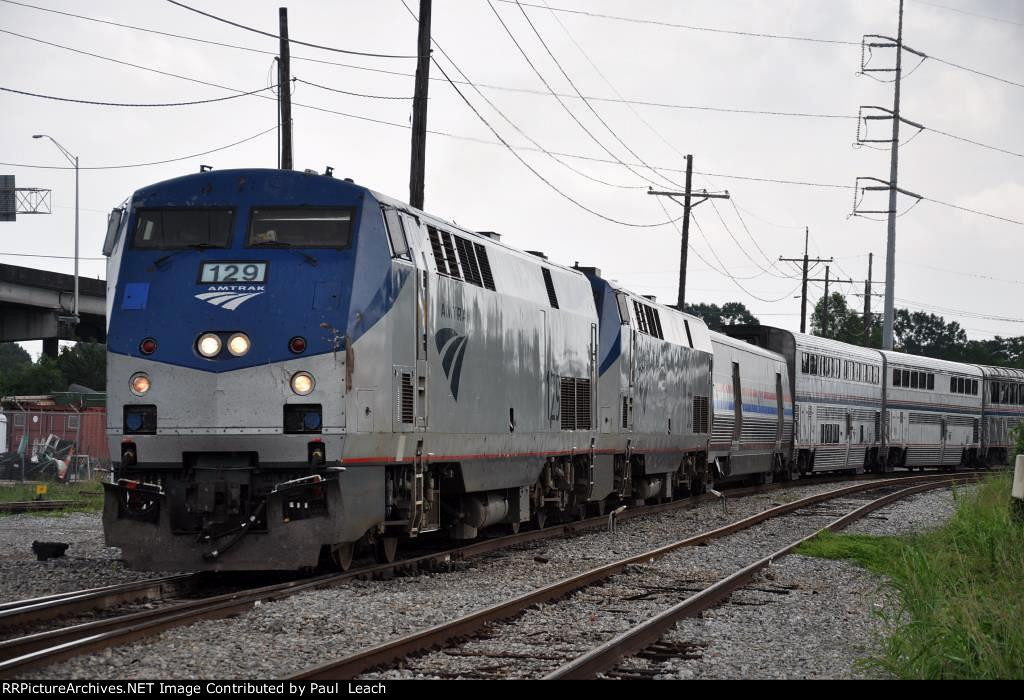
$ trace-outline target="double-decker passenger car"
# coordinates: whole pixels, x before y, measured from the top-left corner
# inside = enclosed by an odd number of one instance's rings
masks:
[[[886,464],[889,468],[898,467],[954,466],[975,464],[980,452],[980,424],[982,408],[981,387],[983,374],[976,366],[888,351],[879,351],[885,362],[884,402],[887,415]]]
[[[878,463],[881,440],[882,394],[882,361],[878,351],[861,348],[832,340],[767,326],[736,326],[725,329],[730,335],[783,355],[789,372],[795,421],[792,459],[800,473],[852,470],[858,472],[873,468]]]
[[[1012,431],[1024,421],[1024,370],[1009,368],[986,366],[979,366],[983,376],[982,462],[989,465],[1001,465],[1007,463],[1013,443]]]

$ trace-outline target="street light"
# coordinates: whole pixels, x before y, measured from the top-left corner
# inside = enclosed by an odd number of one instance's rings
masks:
[[[78,157],[74,156],[51,136],[44,134],[35,134],[34,139],[46,138],[53,142],[65,157],[71,162],[75,169],[75,227],[74,250],[74,301],[73,316],[76,327],[79,322],[79,161]]]

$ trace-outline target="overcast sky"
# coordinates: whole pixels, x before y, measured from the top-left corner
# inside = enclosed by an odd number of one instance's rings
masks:
[[[531,0],[536,6],[485,0],[437,0],[433,10],[432,36],[469,79],[522,133],[508,123],[469,85],[458,86],[486,120],[513,146],[533,149],[523,133],[558,156],[578,173],[535,149],[518,152],[548,185],[509,152],[432,66],[429,123],[427,143],[426,210],[471,229],[499,231],[513,247],[544,250],[557,263],[595,265],[608,277],[671,304],[676,298],[680,234],[674,226],[638,227],[614,223],[657,224],[668,219],[646,187],[683,185],[684,153],[695,157],[696,186],[731,193],[733,201],[698,206],[692,231],[687,302],[742,302],[767,324],[799,327],[798,272],[774,259],[802,255],[804,225],[811,228],[811,256],[836,257],[831,275],[864,280],[870,252],[875,254],[874,279],[884,280],[886,223],[851,216],[856,176],[889,177],[889,152],[855,147],[857,119],[775,116],[678,108],[685,106],[856,117],[859,105],[892,106],[892,85],[859,75],[862,34],[896,35],[898,0]],[[33,5],[253,49],[246,51],[86,21],[0,0],[0,31],[0,42],[0,87],[83,100],[142,103],[208,100],[269,85],[276,40],[208,19],[162,0],[26,0]],[[903,80],[904,118],[957,136],[1024,155],[1024,88],[958,69],[942,60],[1024,85],[1024,3],[1017,0],[906,0],[904,44],[932,57]],[[81,159],[82,168],[174,159],[231,144],[276,126],[276,102],[256,96],[191,106],[152,108],[91,106],[0,92],[0,162],[65,166],[57,148],[30,135],[48,133]],[[961,322],[971,338],[1024,334],[1022,319],[1022,227],[924,201],[898,220],[896,305],[927,309]],[[346,95],[298,82],[292,100],[350,116],[294,106],[295,167],[324,170],[407,200],[411,101]],[[1024,222],[1024,166],[1020,158],[925,131],[900,149],[900,186],[926,197]],[[107,213],[139,187],[200,169],[277,166],[275,131],[220,152],[157,166],[81,172],[82,274],[104,276],[100,251]],[[416,24],[400,1],[302,1],[288,4],[291,38],[349,50],[407,56],[416,52]],[[71,260],[9,257],[14,254],[72,255],[74,172],[2,165],[0,174],[15,174],[18,186],[53,188],[54,213],[0,224],[0,262],[71,272]],[[293,77],[337,90],[391,97],[412,97],[414,59],[374,58],[293,46]],[[276,33],[279,2],[193,0],[186,4],[271,33]],[[538,36],[584,95],[676,106],[645,105],[561,98],[590,136],[550,94],[501,25],[494,10],[556,93],[574,92]],[[740,32],[824,39],[834,43],[758,37],[546,10],[556,8]],[[740,179],[736,176],[841,185],[847,188],[786,185]],[[858,309],[863,303],[860,284],[837,286]],[[44,44],[41,40],[154,70],[148,71]],[[871,66],[892,66],[893,52],[880,50]],[[865,208],[886,209],[883,192],[865,199]],[[460,73],[435,49],[435,56],[453,79]],[[887,124],[875,122],[871,137],[884,137]],[[682,207],[663,199],[672,219]],[[905,74],[920,61],[906,53]],[[916,130],[904,125],[903,141]]]

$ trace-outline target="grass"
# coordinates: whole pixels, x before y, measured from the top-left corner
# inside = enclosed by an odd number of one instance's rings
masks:
[[[43,482],[47,487],[47,493],[43,496],[43,500],[50,501],[76,501],[80,503],[63,509],[52,511],[40,511],[29,513],[41,517],[59,515],[75,512],[99,512],[102,508],[102,488],[99,481],[93,480],[62,484],[54,482]],[[21,483],[8,486],[0,486],[0,503],[26,501],[30,501],[36,498],[36,483]],[[0,512],[0,517],[6,514]]]
[[[907,537],[877,537],[861,535],[830,534],[808,542],[797,551],[804,555],[849,560],[886,577],[898,595],[900,609],[883,611],[888,633],[876,656],[863,660],[864,665],[904,679],[1024,679],[1024,524],[1013,520],[1010,513],[1011,475],[1001,474],[989,478],[973,493],[959,496],[955,515],[945,527],[929,533]]]

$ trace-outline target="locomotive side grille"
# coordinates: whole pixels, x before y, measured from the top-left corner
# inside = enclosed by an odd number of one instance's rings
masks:
[[[560,390],[561,404],[561,430],[571,430],[575,428],[575,394],[572,379],[563,377],[561,380]]]
[[[413,385],[412,374],[404,371],[401,376],[401,422],[405,424],[412,424],[415,422],[414,409],[414,389]]]
[[[441,231],[441,235],[443,247],[447,261],[447,270],[450,275],[457,278],[461,277],[451,234],[447,231]]]
[[[909,415],[909,424],[937,425],[941,424],[941,416],[936,414],[911,412]]]
[[[732,443],[733,437],[735,417],[732,411],[729,412],[719,412],[715,415],[712,434],[712,442],[718,444]]]
[[[589,430],[592,428],[591,405],[591,383],[589,379],[575,379],[576,423],[576,429],[581,430]]]
[[[492,291],[496,289],[487,253],[487,248],[480,244],[474,243],[475,250],[480,269],[481,276],[484,287]]]
[[[700,434],[705,434],[709,432],[709,420],[710,414],[709,401],[709,397],[699,396],[695,396],[693,400],[693,423],[692,432]]]
[[[541,268],[544,281],[551,307],[557,309],[559,308],[559,304],[553,283],[553,280],[549,269],[545,268]]]
[[[447,274],[448,270],[438,232],[434,227],[428,225],[428,233],[437,269],[439,273]]]
[[[561,413],[560,418],[560,426],[562,430],[590,430],[592,425],[591,402],[591,384],[589,379],[561,377],[560,382]]]
[[[947,425],[952,426],[970,427],[974,425],[976,418],[965,416],[947,416]]]
[[[482,280],[474,249],[472,242],[466,240],[457,236],[453,238],[458,250],[462,268],[465,274],[466,281],[477,286],[482,286]]]
[[[623,429],[629,429],[629,424],[628,420],[629,418],[629,414],[628,397],[624,396],[622,400],[622,406],[621,423]]]
[[[819,421],[845,421],[846,413],[846,409],[824,406],[818,406],[816,409],[816,416]]]

